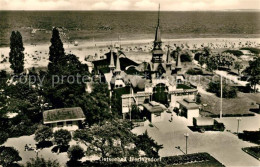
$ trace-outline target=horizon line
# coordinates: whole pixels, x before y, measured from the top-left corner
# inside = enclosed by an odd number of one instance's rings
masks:
[[[102,11],[119,12],[159,12],[156,10],[78,10],[68,9],[70,10],[64,9],[57,9],[45,10],[27,9],[25,10],[21,9],[17,10],[9,9],[3,9],[5,10],[0,10],[0,12],[3,11],[80,11],[90,11],[88,12],[95,11]],[[222,9],[220,10],[161,10],[161,12],[222,12],[243,11],[260,11],[260,9]]]

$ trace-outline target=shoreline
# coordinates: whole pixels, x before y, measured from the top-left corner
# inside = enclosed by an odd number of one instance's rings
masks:
[[[175,34],[165,34],[162,36],[168,36],[168,38],[162,38],[163,41],[174,40],[190,40],[203,39],[201,40],[210,39],[259,39],[260,41],[260,34],[221,34],[223,35],[215,34],[211,35],[205,34],[206,35],[200,34],[196,35],[192,34],[184,34],[186,35],[179,34],[173,35]],[[111,43],[111,41],[115,42],[118,41],[118,33],[117,35],[115,34],[111,36],[111,33],[106,36],[101,37],[94,35],[96,34],[91,34],[93,35],[86,38],[71,37],[70,42],[78,41],[79,42],[84,42],[93,43],[93,41],[96,43],[105,43],[103,42]],[[153,41],[154,35],[155,34],[141,34],[138,36],[136,35],[128,37],[124,37],[124,34],[119,34],[123,36],[120,40],[121,42],[130,41],[139,41],[148,40]],[[47,43],[50,43],[51,35],[48,40],[44,40],[38,41],[35,39],[29,39],[25,38],[23,39],[24,45],[32,45],[34,44],[39,45],[43,45]],[[9,45],[9,40],[8,43],[4,43],[0,44],[0,48],[8,47]],[[66,40],[61,37],[61,38],[64,44]]]
[[[198,40],[205,41],[210,41],[214,40],[216,42],[221,42],[221,40],[226,40],[226,42],[236,40],[241,41],[239,40],[246,41],[251,41],[260,42],[260,38],[256,37],[244,38],[246,37],[221,37],[217,38],[213,37],[204,37],[206,38],[201,37],[199,38],[162,38],[162,43],[171,42],[181,42],[185,41],[186,43],[192,41],[200,41]],[[152,38],[148,38],[144,39],[137,39],[123,40],[121,39],[120,41],[116,40],[97,41],[85,40],[74,40],[80,43],[79,44],[78,46],[82,46],[82,43],[86,45],[87,47],[91,47],[95,46],[93,44],[95,43],[96,45],[103,46],[107,46],[111,44],[111,41],[113,44],[117,43],[121,43],[122,45],[131,44],[137,44],[152,43],[154,39]],[[24,43],[24,47],[32,46],[37,45],[35,46],[46,45],[50,46],[51,43],[49,42],[41,42],[43,43],[35,44]],[[9,46],[1,46],[0,44],[0,49],[7,48],[9,48]],[[63,41],[63,45],[65,47],[68,43]],[[70,43],[70,45],[73,45],[73,43]]]
[[[237,49],[241,47],[249,47],[243,45],[247,43],[247,41],[255,45],[252,47],[260,46],[260,38],[179,38],[177,39],[162,39],[164,51],[166,51],[165,45],[170,45],[174,47],[175,43],[178,47],[183,44],[185,45],[186,49],[192,49],[192,47],[196,46],[196,49],[207,46],[211,47],[212,43],[216,48],[212,50],[234,49]],[[78,41],[78,46],[74,46],[74,43],[63,42],[63,46],[66,54],[73,54],[77,56],[82,63],[86,63],[85,58],[89,56],[94,56],[96,53],[98,56],[102,56],[109,51],[108,46],[111,45],[111,41],[95,41],[97,42],[89,41]],[[151,37],[150,39],[130,40],[112,41],[113,45],[117,43],[121,44],[122,48],[128,48],[128,51],[123,50],[127,57],[138,63],[145,61],[151,58],[151,54],[149,50],[153,45],[153,40]],[[48,63],[49,55],[49,47],[52,43],[48,43],[32,45],[24,44],[24,48],[25,62],[24,68],[27,69],[33,67],[39,68],[40,67],[47,67]],[[8,61],[0,64],[0,70],[10,71],[10,64],[8,60],[10,49],[9,47],[0,47],[0,52],[1,56],[0,59],[0,63],[5,57]],[[141,48],[146,49],[141,51],[136,48]],[[234,48],[231,48],[231,44],[235,46]],[[132,48],[131,51],[129,48]],[[189,46],[189,48],[186,47]]]

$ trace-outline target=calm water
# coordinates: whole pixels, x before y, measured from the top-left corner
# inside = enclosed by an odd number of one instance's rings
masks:
[[[12,30],[19,30],[22,34],[25,43],[32,43],[49,42],[51,35],[48,31],[52,29],[53,26],[64,27],[66,28],[66,38],[70,37],[70,40],[94,40],[114,40],[118,38],[118,36],[123,39],[134,39],[153,38],[154,31],[157,21],[157,12],[136,12],[96,11],[14,11],[0,11],[0,45],[5,46],[9,44],[9,38]],[[230,36],[241,37],[260,35],[260,12],[161,12],[161,26],[163,38],[179,38],[202,37],[223,37]],[[33,37],[31,33],[32,28],[45,29],[42,31],[37,31]]]

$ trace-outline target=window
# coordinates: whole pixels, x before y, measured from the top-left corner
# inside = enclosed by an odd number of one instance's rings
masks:
[[[59,127],[63,127],[63,122],[58,122],[57,125]]]
[[[72,126],[72,121],[67,121],[67,126]]]

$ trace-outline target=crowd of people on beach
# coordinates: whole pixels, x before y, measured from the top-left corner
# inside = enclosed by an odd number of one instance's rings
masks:
[[[167,53],[168,49],[172,52],[178,47],[184,50],[190,50],[197,51],[202,50],[206,47],[212,50],[226,49],[237,50],[241,48],[247,47],[254,48],[260,48],[260,42],[253,40],[234,40],[216,39],[211,42],[202,42],[204,41],[199,42],[198,40],[185,41],[179,40],[181,41],[170,41],[163,43],[162,49]],[[70,47],[66,48],[70,50],[66,51],[71,54],[75,54],[80,57],[79,52],[84,52],[85,57],[91,55],[96,59],[101,59],[105,58],[104,54],[110,51],[110,45],[97,46],[96,43],[94,48],[86,49],[82,50],[82,44],[79,44],[79,46]],[[34,50],[26,51],[25,54],[25,63],[29,66],[47,66],[48,62],[48,52],[41,49],[37,50],[36,46],[33,47]],[[148,43],[137,44],[131,43],[127,44],[119,45],[121,51],[126,53],[133,52],[137,52],[150,53],[153,48],[152,43],[148,42]],[[1,53],[0,64],[2,64],[6,67],[8,67],[7,62],[8,64],[8,54]],[[88,62],[88,59],[84,58],[82,59]]]

